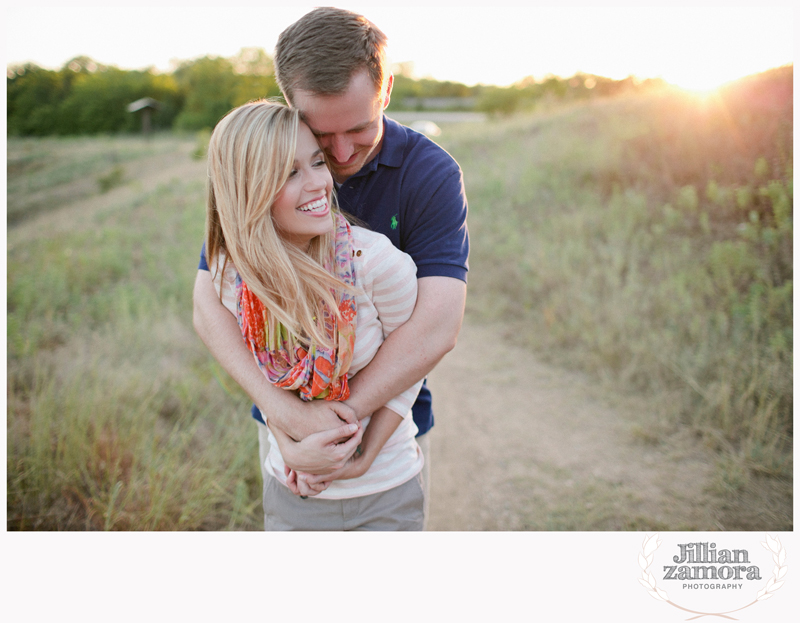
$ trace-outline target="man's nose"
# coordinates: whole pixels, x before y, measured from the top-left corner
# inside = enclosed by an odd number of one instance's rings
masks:
[[[352,156],[353,152],[352,142],[343,136],[332,136],[329,146],[329,153],[333,158],[336,161],[340,163],[346,162]]]

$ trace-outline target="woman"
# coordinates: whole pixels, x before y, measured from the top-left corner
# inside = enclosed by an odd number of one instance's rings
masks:
[[[269,381],[306,399],[347,400],[349,379],[369,363],[388,334],[409,319],[416,300],[416,269],[410,257],[396,249],[386,237],[349,224],[334,207],[333,182],[323,154],[309,128],[301,122],[295,109],[261,100],[232,110],[216,127],[209,144],[209,192],[206,233],[206,257],[223,304],[236,316],[245,341]],[[421,383],[401,394],[373,415],[352,426],[353,438],[340,440],[353,454],[342,468],[328,475],[299,474],[284,464],[281,448],[292,441],[278,429],[270,428],[270,446],[264,490],[265,528],[279,530],[324,530],[329,529],[422,530],[424,500],[420,475],[423,458],[414,438],[417,431],[410,413]]]

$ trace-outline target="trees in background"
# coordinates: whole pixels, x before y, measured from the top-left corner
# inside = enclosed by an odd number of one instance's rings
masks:
[[[151,97],[161,104],[152,121],[153,129],[171,129],[196,130],[214,127],[221,117],[232,108],[253,99],[280,95],[273,73],[272,61],[264,51],[256,48],[245,48],[234,58],[206,57],[183,62],[170,74],[156,72],[152,70],[132,71],[101,65],[86,57],[78,57],[69,61],[60,70],[49,70],[31,64],[10,68],[7,73],[7,126],[9,135],[35,136],[130,132],[140,131],[141,123],[138,114],[127,112],[127,105],[143,97]]]
[[[7,121],[9,135],[36,135],[135,132],[142,126],[138,116],[127,112],[126,105],[143,97],[151,97],[161,102],[161,108],[153,120],[154,127],[160,129],[171,128],[174,118],[182,106],[183,94],[179,91],[173,76],[146,71],[129,71],[97,64],[87,57],[78,57],[68,62],[59,71],[49,70],[30,64],[9,70],[7,78]]]
[[[151,69],[130,71],[99,64],[86,56],[73,58],[59,70],[48,70],[32,64],[9,68],[7,74],[7,119],[9,135],[31,136],[99,133],[135,132],[142,126],[138,114],[127,112],[127,104],[148,96],[158,101],[161,106],[151,121],[154,129],[198,130],[213,128],[222,116],[234,107],[255,99],[280,96],[271,57],[261,48],[245,48],[232,58],[207,56],[182,62],[170,73],[158,73]],[[533,109],[541,104],[611,96],[663,86],[660,80],[637,80],[631,77],[620,80],[580,73],[566,79],[550,75],[538,80],[530,76],[508,87],[485,85],[468,86],[455,82],[412,78],[413,67],[410,62],[394,66],[394,84],[389,110],[474,110],[495,115],[506,115]]]
[[[180,89],[185,95],[184,104],[175,121],[175,127],[179,129],[196,130],[213,127],[231,109],[254,99],[279,96],[280,92],[274,77],[272,59],[260,48],[245,48],[236,56],[230,59],[208,56],[182,63],[175,71],[173,75]]]
[[[408,110],[424,110],[426,106],[435,105],[439,109],[462,110],[466,108],[495,115],[507,115],[532,109],[544,102],[577,100],[611,96],[633,91],[640,91],[664,85],[661,80],[638,80],[632,77],[617,80],[589,74],[578,73],[568,79],[550,75],[539,79],[529,76],[510,86],[478,85],[469,87],[464,84],[446,81],[442,82],[427,78],[412,79],[413,63],[399,63],[394,66],[394,85],[389,110],[397,111]]]

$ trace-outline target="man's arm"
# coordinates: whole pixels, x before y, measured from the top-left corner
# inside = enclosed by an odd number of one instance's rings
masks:
[[[292,492],[298,495],[313,496],[323,491],[335,480],[358,478],[367,472],[385,444],[402,422],[404,418],[387,407],[383,407],[373,414],[365,430],[357,451],[346,463],[342,468],[330,474],[324,475],[315,475],[294,471],[287,474],[287,484]]]
[[[418,280],[417,303],[409,320],[391,333],[383,343],[372,361],[351,380],[351,397],[345,402],[353,408],[359,420],[376,411],[390,400],[426,376],[445,355],[454,348],[463,318],[466,296],[466,283],[458,279],[446,277],[425,277]]]
[[[220,302],[209,271],[198,270],[193,295],[194,311],[193,318],[195,330],[222,367],[243,389],[268,418],[271,424],[279,428],[295,440],[303,440],[311,434],[340,427],[343,419],[348,422],[356,421],[346,404],[329,401],[315,401],[305,403],[292,393],[277,387],[267,381],[244,342],[236,319]]]

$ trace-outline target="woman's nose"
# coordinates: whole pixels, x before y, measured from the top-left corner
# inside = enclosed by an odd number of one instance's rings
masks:
[[[307,177],[306,190],[318,190],[324,188],[326,185],[326,181],[328,176],[327,167],[322,166],[312,169],[312,174]]]

